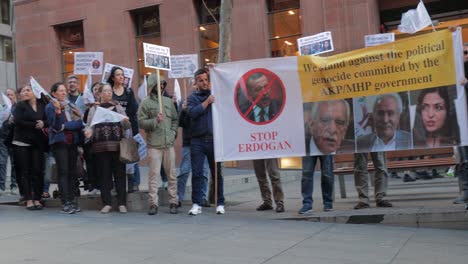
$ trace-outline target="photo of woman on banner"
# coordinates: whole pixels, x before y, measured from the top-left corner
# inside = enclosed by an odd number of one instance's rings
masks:
[[[337,100],[322,101],[303,104],[305,126],[305,132],[306,154],[311,156],[316,155],[325,155],[341,153],[350,153],[354,152],[354,126],[353,122],[352,99],[341,99]]]
[[[410,123],[408,103],[408,92],[382,94],[373,96],[353,98],[355,116],[355,124],[356,152],[370,152],[387,151],[408,149],[412,149],[412,140],[410,132]]]
[[[320,51],[322,52],[331,50],[332,49],[331,45],[330,40],[326,40],[321,42],[321,47]]]
[[[236,85],[235,102],[237,108],[242,117],[248,122],[262,125],[270,123],[278,117],[284,108],[285,87],[277,75],[265,69],[254,69],[243,75]]]
[[[459,137],[460,133],[454,105],[454,101],[457,97],[457,93],[455,85],[450,87],[441,87],[419,90],[411,92],[411,101],[415,103],[415,107],[413,130],[413,138],[414,146],[418,148],[431,148],[457,145],[460,141]]]

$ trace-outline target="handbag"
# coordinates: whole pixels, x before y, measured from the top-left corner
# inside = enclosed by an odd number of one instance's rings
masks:
[[[124,163],[128,164],[130,163],[134,163],[139,161],[138,144],[138,143],[135,139],[131,138],[122,138],[120,142],[120,153],[119,160]]]

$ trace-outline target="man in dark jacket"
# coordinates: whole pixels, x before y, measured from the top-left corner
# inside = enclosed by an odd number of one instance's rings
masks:
[[[217,176],[215,170],[213,135],[212,105],[215,101],[215,97],[211,93],[207,71],[200,69],[195,72],[194,76],[198,90],[188,97],[187,112],[191,119],[191,153],[192,175],[192,200],[193,204],[189,214],[192,215],[199,215],[202,211],[203,193],[206,183],[203,176],[203,167],[205,156],[207,157],[212,177],[213,180],[216,174],[218,182],[217,195],[217,203],[216,214],[225,214],[224,202],[222,168],[221,163],[217,163]]]

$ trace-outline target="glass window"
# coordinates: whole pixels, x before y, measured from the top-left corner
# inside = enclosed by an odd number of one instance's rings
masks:
[[[197,11],[199,24],[202,25],[202,24],[219,23],[220,13],[220,8],[221,0],[195,0],[194,3]]]
[[[82,21],[67,24],[56,26],[56,31],[58,35],[60,46],[61,57],[62,65],[62,77],[64,82],[69,75],[73,75],[74,65],[74,52],[84,52],[84,34]],[[82,92],[84,81],[85,83],[86,76],[82,75],[78,75],[81,85],[80,92]]]
[[[219,16],[221,0],[195,0],[194,3],[197,10],[199,22],[199,27],[200,53],[200,60],[202,67],[205,67],[207,63],[217,63],[218,59],[219,37]]]
[[[298,0],[267,0],[268,11],[271,12],[279,11],[289,9],[299,9],[300,7],[300,1]]]
[[[4,36],[0,36],[0,48],[1,46],[0,53],[0,60],[2,61],[13,62],[13,53],[12,42],[12,38]]]
[[[300,9],[300,0],[267,0],[268,11],[269,35],[271,54],[272,57],[290,56],[294,56],[298,55],[297,39],[302,37]]]
[[[143,80],[144,75],[156,73],[156,69],[150,68],[145,67],[144,61],[143,50],[143,43],[148,43],[157,45],[161,45],[159,6],[153,6],[133,11],[132,14],[135,24],[135,31],[137,58],[137,65],[138,81],[140,84]]]
[[[10,0],[0,0],[0,9],[1,23],[5,24],[10,25]]]

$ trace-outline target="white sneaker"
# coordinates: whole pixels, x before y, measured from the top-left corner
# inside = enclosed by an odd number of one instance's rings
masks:
[[[202,207],[197,204],[193,204],[191,209],[189,210],[188,214],[190,215],[194,215],[194,216],[202,213]]]
[[[99,191],[98,189],[94,189],[90,191],[87,193],[90,195],[96,195],[100,192]]]
[[[124,214],[128,212],[128,211],[125,205],[121,205],[117,208],[119,208],[119,212]]]
[[[108,205],[107,205],[103,207],[100,212],[103,214],[107,214],[110,213],[111,209],[112,211],[112,207]]]
[[[216,213],[219,214],[225,214],[225,210],[224,205],[220,205],[216,207]]]

